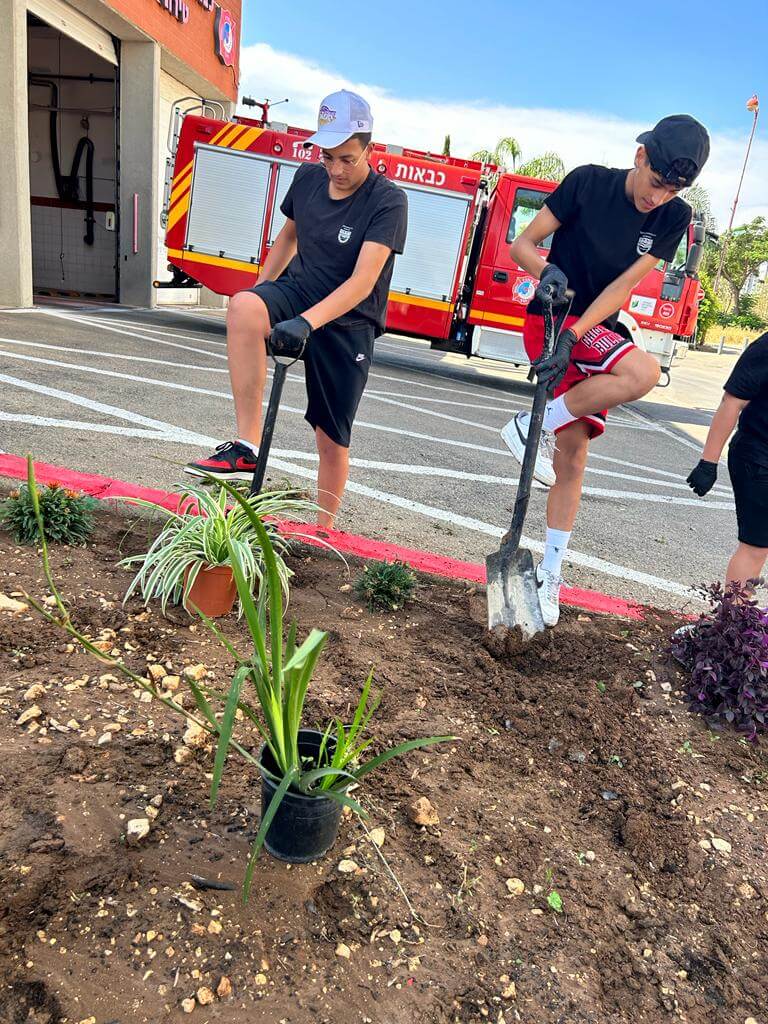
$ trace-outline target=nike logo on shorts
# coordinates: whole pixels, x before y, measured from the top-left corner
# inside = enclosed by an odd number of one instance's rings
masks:
[[[355,358],[356,363],[357,362],[362,362],[365,358],[365,354],[363,353],[358,353]]]

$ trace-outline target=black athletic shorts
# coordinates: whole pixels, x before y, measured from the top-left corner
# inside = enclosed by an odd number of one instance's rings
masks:
[[[728,467],[735,498],[738,528],[738,539],[742,543],[761,548],[768,548],[768,466],[761,465],[740,455],[738,447],[729,448]]]
[[[305,418],[313,428],[320,427],[333,442],[349,448],[353,422],[366,384],[372,359],[375,331],[373,323],[365,319],[344,316],[311,333],[303,356],[308,403]],[[271,326],[301,314],[312,304],[289,279],[260,283],[248,290],[259,296],[268,309]]]

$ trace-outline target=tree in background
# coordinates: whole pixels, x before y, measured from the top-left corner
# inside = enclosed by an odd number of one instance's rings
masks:
[[[500,167],[515,169],[516,165],[522,154],[521,148],[517,140],[513,137],[501,138],[493,150],[484,149],[472,153],[472,159],[485,163],[494,164]]]
[[[447,156],[451,156],[451,138],[450,134],[446,134],[442,151],[442,155]]]
[[[704,270],[714,279],[723,244],[727,239],[727,250],[717,297],[725,310],[734,317],[749,316],[754,303],[753,297],[743,291],[750,277],[757,275],[762,264],[768,262],[768,224],[763,217],[758,217],[749,222],[721,235],[717,243],[706,248]]]
[[[716,229],[716,221],[711,208],[711,201],[709,193],[706,188],[700,185],[694,185],[682,191],[681,196],[691,207],[694,212],[703,223],[707,232],[714,232]]]
[[[472,154],[472,158],[481,162],[490,163],[523,175],[559,182],[565,175],[565,166],[559,155],[551,151],[547,152],[522,163],[522,149],[518,141],[513,137],[503,137],[493,150],[479,150]]]
[[[558,154],[548,151],[520,165],[516,170],[518,174],[540,179],[559,182],[565,177],[565,164]]]

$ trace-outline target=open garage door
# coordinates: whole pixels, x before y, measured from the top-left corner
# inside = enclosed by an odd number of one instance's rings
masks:
[[[63,0],[27,0],[27,9],[51,27],[79,43],[113,65],[118,66],[118,58],[113,40],[109,33]]]

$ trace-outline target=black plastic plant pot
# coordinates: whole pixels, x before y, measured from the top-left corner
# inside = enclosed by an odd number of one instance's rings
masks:
[[[307,863],[322,857],[333,845],[337,837],[342,809],[342,804],[327,796],[305,796],[291,788],[284,796],[266,835],[265,848],[274,858],[291,863]],[[300,757],[311,761],[312,766],[316,766],[323,735],[317,730],[304,729],[299,731],[298,744]],[[277,783],[262,771],[262,820],[277,789]],[[265,744],[260,751],[260,764],[277,776],[278,770],[271,752]],[[332,748],[329,743],[325,745],[331,754]]]

